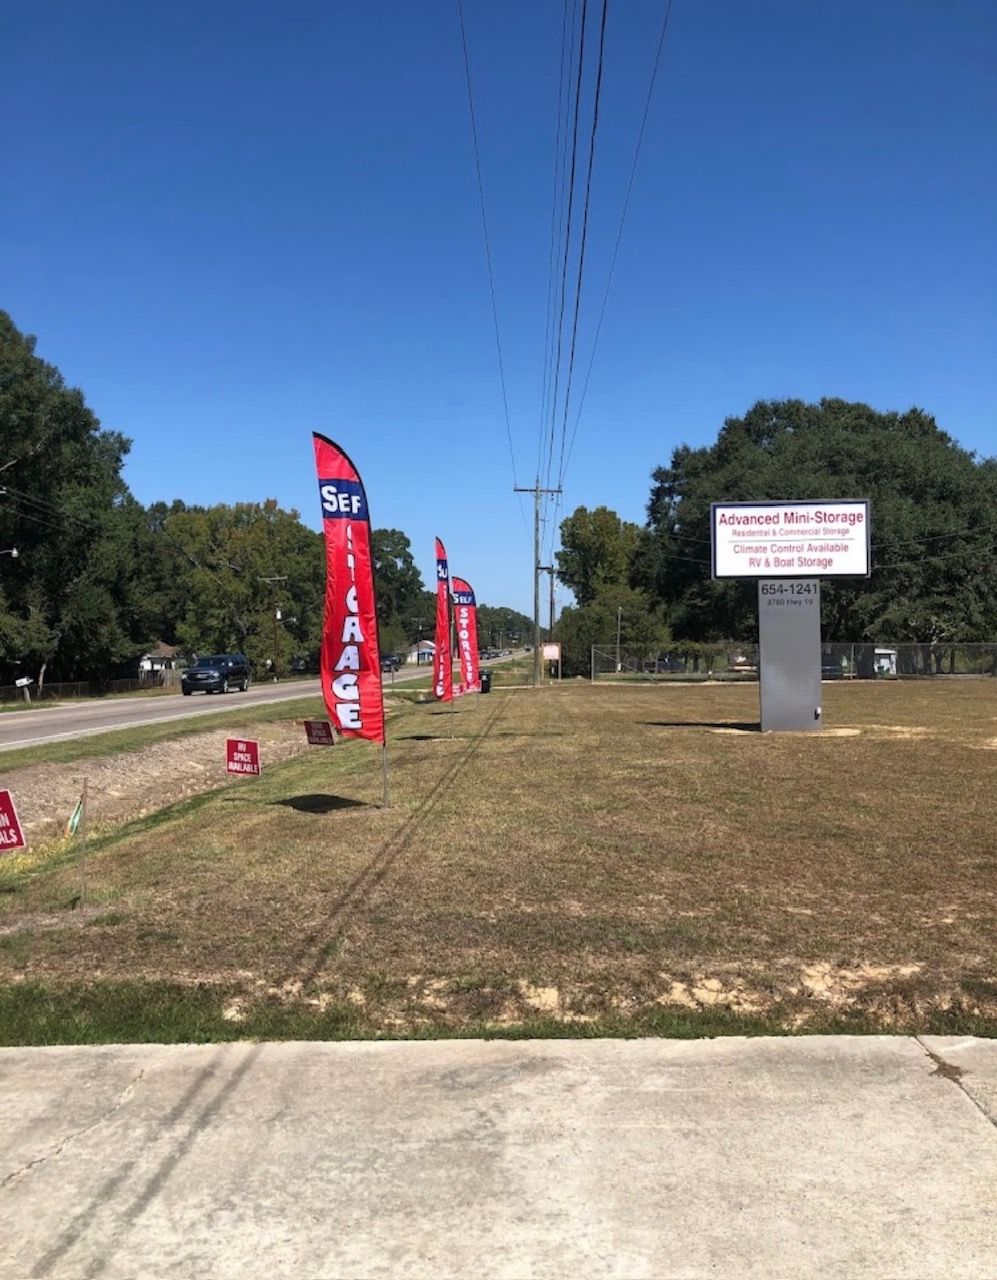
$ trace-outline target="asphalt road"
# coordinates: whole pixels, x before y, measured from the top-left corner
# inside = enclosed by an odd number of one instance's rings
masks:
[[[317,1043],[12,1048],[0,1050],[0,1280],[247,1280],[385,1280],[512,1280],[801,1280],[980,1280],[994,1276],[997,1253],[997,1042],[961,1037],[798,1037],[780,1039]]]
[[[237,712],[245,707],[277,703],[320,693],[318,680],[313,678],[279,684],[265,683],[254,685],[245,693],[235,692],[228,695],[197,694],[184,698],[180,693],[158,696],[86,701],[0,714],[0,751],[72,739],[115,730],[225,712]],[[427,667],[396,673],[394,681],[402,683],[427,674]],[[385,675],[385,690],[391,689],[392,676]]]

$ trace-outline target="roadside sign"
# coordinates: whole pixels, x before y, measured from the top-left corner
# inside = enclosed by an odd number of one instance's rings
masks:
[[[741,502],[712,504],[712,569],[714,578],[781,578],[868,577],[870,573],[870,515],[868,499],[833,501]]]
[[[330,722],[326,720],[304,720],[308,743],[314,745],[335,745],[335,739]]]
[[[228,738],[227,743],[226,757],[227,763],[227,773],[241,775],[258,776],[261,772],[258,741],[235,739]]]
[[[560,662],[561,652],[561,647],[560,643],[544,643],[542,646],[542,659],[545,661],[553,661]]]
[[[5,789],[0,789],[0,854],[16,852],[27,848],[27,841],[19,822],[11,793]]]

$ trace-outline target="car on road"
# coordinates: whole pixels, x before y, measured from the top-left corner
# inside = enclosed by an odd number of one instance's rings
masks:
[[[250,683],[250,667],[246,655],[235,653],[200,657],[181,675],[181,687],[183,695],[188,696],[197,691],[225,693],[237,688],[246,692]]]
[[[381,657],[380,662],[380,670],[383,672],[395,672],[399,670],[401,664],[398,655],[390,654],[386,654]]]

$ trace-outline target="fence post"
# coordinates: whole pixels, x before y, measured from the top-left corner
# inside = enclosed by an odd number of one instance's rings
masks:
[[[596,649],[595,645],[592,645],[590,651],[590,683],[595,684],[595,655]]]

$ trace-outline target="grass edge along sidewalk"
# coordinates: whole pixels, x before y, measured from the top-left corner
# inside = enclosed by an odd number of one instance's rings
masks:
[[[556,1016],[528,1015],[503,1025],[484,1019],[459,1025],[429,1020],[408,1028],[384,1026],[347,1002],[287,1003],[269,996],[247,1001],[239,989],[202,983],[188,986],[162,981],[79,983],[63,988],[35,980],[0,986],[0,1047],[143,1043],[172,1044],[248,1041],[310,1041],[477,1039],[481,1040],[643,1038],[697,1039],[723,1037],[911,1034],[910,1028],[885,1027],[861,1012],[823,1013],[803,1026],[793,1026],[777,1007],[765,1015],[746,1014],[722,1008],[692,1010],[651,1005],[631,1013],[572,1023]],[[997,1021],[936,1011],[919,1026],[916,1034],[961,1035],[997,1038]]]

